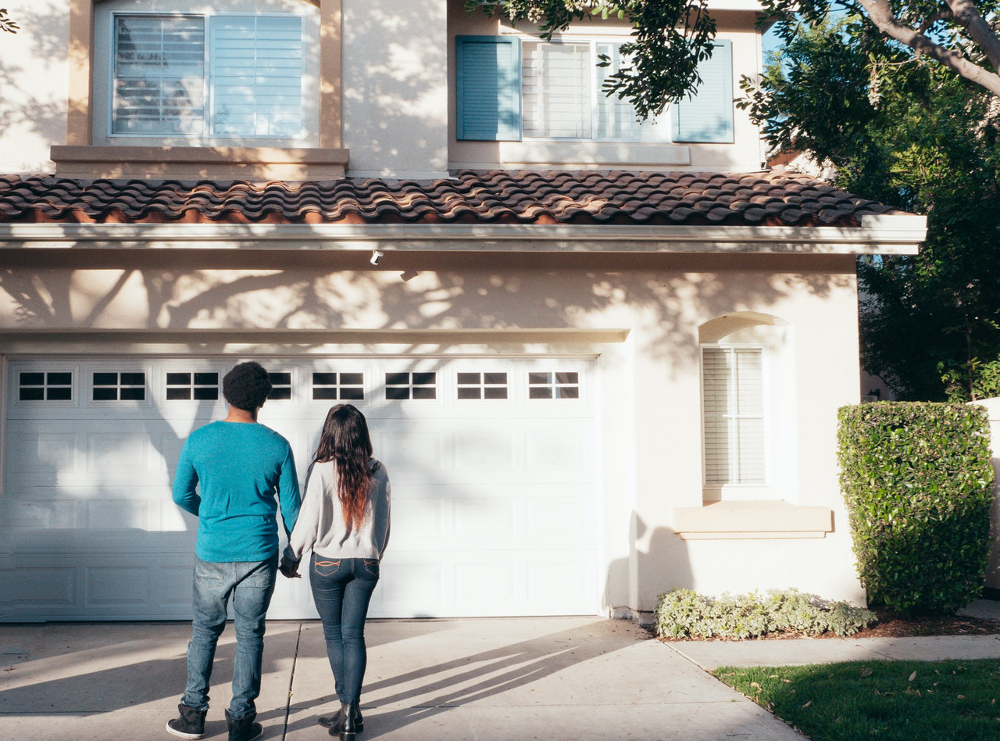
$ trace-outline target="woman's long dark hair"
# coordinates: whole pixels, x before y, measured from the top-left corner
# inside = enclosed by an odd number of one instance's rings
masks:
[[[338,473],[337,492],[345,522],[349,530],[363,522],[374,478],[369,462],[373,452],[369,431],[364,415],[351,404],[340,404],[331,408],[326,417],[314,458],[314,462],[335,462]]]

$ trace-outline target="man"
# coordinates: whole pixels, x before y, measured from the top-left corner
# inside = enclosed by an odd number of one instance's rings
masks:
[[[184,444],[177,466],[172,497],[179,506],[199,517],[194,575],[193,632],[187,655],[187,685],[179,706],[180,716],[167,722],[167,732],[185,739],[202,739],[209,698],[208,691],[217,641],[225,626],[228,602],[232,599],[237,644],[232,685],[232,700],[226,714],[230,741],[249,741],[262,734],[254,702],[260,691],[265,616],[274,589],[278,559],[277,496],[287,537],[295,523],[301,502],[291,446],[282,436],[257,422],[257,415],[272,389],[267,371],[255,361],[238,364],[223,378],[223,394],[229,405],[228,417],[195,430]]]

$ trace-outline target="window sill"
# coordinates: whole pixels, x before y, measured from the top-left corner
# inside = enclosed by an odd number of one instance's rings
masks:
[[[349,160],[349,150],[328,148],[232,147],[144,146],[57,146],[51,148],[50,157],[56,165],[56,175],[63,177],[89,178],[132,178],[198,180],[204,179],[219,180],[241,179],[258,181],[281,180],[327,180],[344,178]]]
[[[691,155],[689,146],[655,143],[597,142],[585,141],[527,141],[523,142],[500,142],[499,153],[501,162],[505,165],[549,165],[563,167],[568,166],[620,166],[655,165],[686,166],[691,164]]]
[[[824,538],[826,534],[833,531],[833,515],[830,509],[822,507],[802,507],[782,501],[772,500],[747,502],[713,502],[700,507],[675,508],[673,512],[675,532],[684,540],[780,539],[797,539]]]

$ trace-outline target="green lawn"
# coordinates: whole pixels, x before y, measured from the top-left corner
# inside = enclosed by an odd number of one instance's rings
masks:
[[[1000,738],[1000,660],[916,662],[877,661],[789,667],[720,668],[713,672],[716,677],[752,699],[815,741],[859,741],[871,739],[886,741],[996,741]]]

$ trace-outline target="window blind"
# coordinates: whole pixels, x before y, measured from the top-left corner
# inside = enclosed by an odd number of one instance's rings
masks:
[[[112,131],[119,134],[180,134],[201,135],[204,130],[204,23],[202,17],[192,16],[115,16],[114,80]]]
[[[210,83],[212,107],[211,133],[218,136],[241,136],[294,137],[300,135],[303,127],[302,93],[303,51],[301,19],[297,17],[253,16],[218,16],[211,19],[210,63],[211,67]]]
[[[609,77],[620,69],[625,58],[620,52],[621,43],[596,43],[596,57],[592,63],[596,65],[602,55],[608,57],[610,65],[606,67],[597,67],[596,101],[597,139],[612,139],[628,141],[670,141],[670,128],[664,118],[642,121],[638,116],[631,102],[620,99],[615,95],[609,97],[603,92],[604,83]]]
[[[562,43],[524,42],[522,68],[523,124],[525,137],[591,139],[592,79],[593,60],[589,43]]]
[[[704,348],[702,357],[705,470],[705,483],[709,486],[738,485],[766,485],[763,353],[760,348]]]

